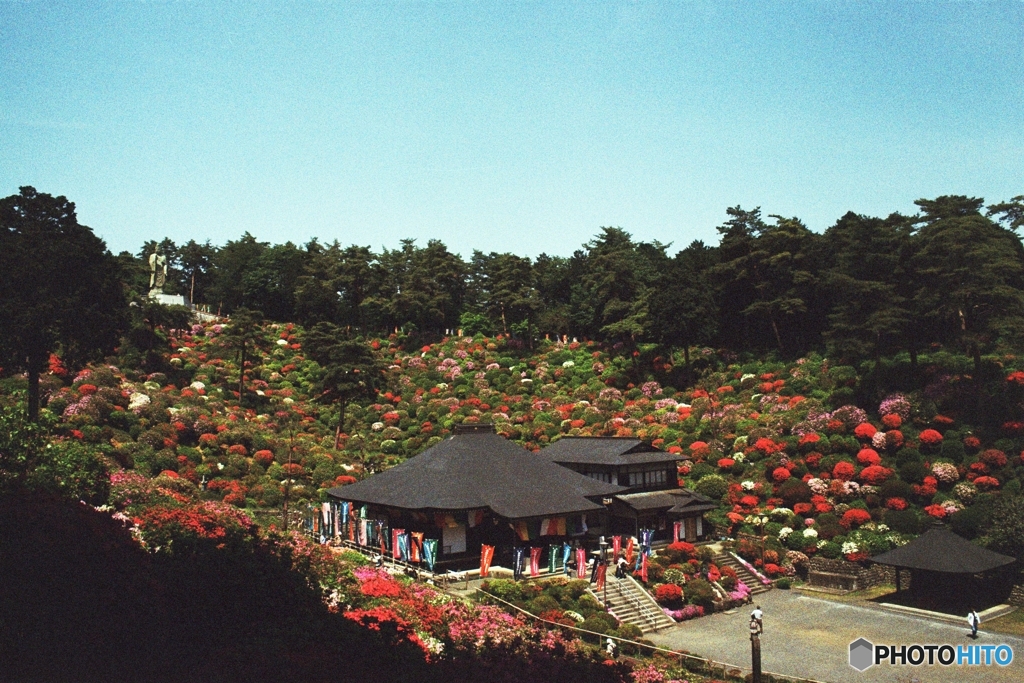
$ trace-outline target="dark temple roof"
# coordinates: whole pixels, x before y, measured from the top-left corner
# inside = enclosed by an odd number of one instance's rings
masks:
[[[494,433],[492,429],[479,429],[455,434],[418,455],[390,469],[353,484],[331,489],[328,494],[342,500],[413,510],[450,511],[489,508],[498,515],[511,519],[579,513],[599,510],[604,507],[587,497],[608,496],[626,489],[581,475],[534,454]]]
[[[706,512],[717,508],[717,504],[705,497],[687,489],[671,489],[615,495],[617,499],[637,511],[664,509],[672,513]]]
[[[544,456],[553,462],[562,463],[604,465],[613,466],[656,463],[671,463],[688,458],[681,454],[671,454],[656,449],[637,438],[623,437],[595,437],[565,436],[554,442],[540,451],[540,455]]]
[[[1016,559],[980,547],[955,534],[939,521],[934,526],[917,538],[903,546],[870,558],[876,563],[904,568],[959,574],[975,574],[1007,565]]]

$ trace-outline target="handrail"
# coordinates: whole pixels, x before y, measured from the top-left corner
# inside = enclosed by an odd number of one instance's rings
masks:
[[[649,604],[641,606],[645,614],[644,615],[652,625],[657,626],[657,619],[654,615]],[[653,599],[642,585],[634,578],[627,573],[626,577],[637,590],[642,591],[644,595],[653,601]],[[636,597],[638,604],[640,603],[640,599]]]

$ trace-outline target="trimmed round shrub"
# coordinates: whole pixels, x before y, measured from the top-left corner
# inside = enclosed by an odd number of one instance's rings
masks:
[[[694,488],[696,492],[713,500],[718,501],[728,492],[728,483],[726,479],[719,475],[715,474],[710,474],[701,478],[697,483]]]

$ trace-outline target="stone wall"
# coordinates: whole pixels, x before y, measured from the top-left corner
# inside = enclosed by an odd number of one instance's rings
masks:
[[[1013,587],[1013,588],[1007,601],[1008,604],[1019,607],[1024,607],[1024,585],[1018,584]]]
[[[895,568],[883,565],[873,564],[866,568],[859,564],[842,559],[831,559],[815,557],[808,562],[808,581],[809,585],[848,591],[859,590],[883,584],[895,584]],[[903,570],[900,577],[902,590],[910,587],[910,572]]]

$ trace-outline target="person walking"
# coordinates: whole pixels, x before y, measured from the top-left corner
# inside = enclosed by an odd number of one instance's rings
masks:
[[[967,616],[967,620],[971,628],[971,638],[976,639],[977,637],[978,626],[980,625],[980,617],[974,609],[972,609]]]
[[[757,622],[759,628],[763,633],[763,613],[760,605],[759,604],[755,606],[755,609],[751,613],[751,619]]]
[[[618,653],[618,649],[616,643],[610,638],[606,638],[606,651],[608,655],[611,659],[617,659]]]
[[[616,579],[622,579],[626,578],[627,565],[627,561],[624,557],[620,555],[617,561],[616,568]]]

